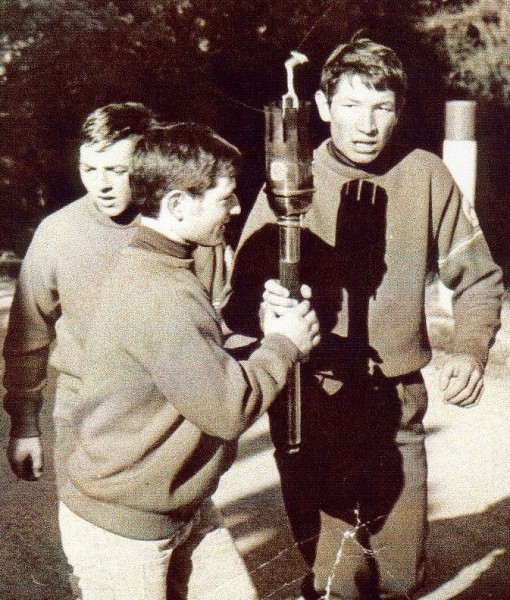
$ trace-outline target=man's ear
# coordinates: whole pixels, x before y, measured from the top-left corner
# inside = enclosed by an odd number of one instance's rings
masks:
[[[161,201],[161,209],[162,213],[166,213],[174,217],[175,219],[180,220],[182,219],[184,206],[185,196],[185,192],[178,190],[173,190],[165,195]]]
[[[321,118],[324,122],[331,122],[331,116],[329,103],[327,98],[323,91],[318,90],[315,95],[315,99],[319,114]]]

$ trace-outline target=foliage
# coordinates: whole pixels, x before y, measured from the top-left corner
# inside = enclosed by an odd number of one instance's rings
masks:
[[[311,61],[297,72],[298,93],[304,98],[312,98],[321,64],[335,46],[361,27],[373,38],[393,46],[403,58],[412,83],[402,134],[423,146],[434,147],[439,141],[443,93],[441,77],[449,63],[462,65],[449,76],[450,82],[477,85],[472,90],[501,95],[509,81],[494,40],[494,70],[473,69],[471,61],[482,51],[497,21],[481,17],[474,25],[481,32],[479,45],[453,45],[454,19],[465,20],[476,7],[489,0],[477,0],[468,5],[460,0],[358,0],[354,3],[347,0],[25,0],[0,0],[0,233],[11,240],[0,240],[0,247],[12,246],[20,227],[31,228],[48,212],[70,201],[83,191],[76,175],[76,134],[84,117],[96,107],[113,101],[136,100],[151,106],[166,120],[198,120],[212,125],[244,150],[247,164],[241,184],[249,193],[261,183],[262,105],[284,93],[286,81],[283,65],[291,50],[301,50]],[[498,12],[500,30],[508,20],[508,12]],[[317,134],[323,135],[319,123],[315,123]],[[495,6],[509,0],[491,0]]]
[[[447,79],[452,90],[464,92],[473,97],[496,100],[504,104],[510,104],[510,0],[475,0],[470,2],[446,2],[443,7],[422,21],[422,29],[434,38],[442,40],[443,50],[451,67]]]

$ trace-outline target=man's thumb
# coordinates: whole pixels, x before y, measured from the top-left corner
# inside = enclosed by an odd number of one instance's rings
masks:
[[[452,367],[450,366],[446,366],[441,372],[440,378],[439,381],[439,386],[441,391],[445,391],[447,388],[449,384],[451,378],[453,374]]]
[[[43,458],[42,453],[37,453],[36,455],[32,457],[32,468],[34,476],[38,479],[41,477],[43,470]]]

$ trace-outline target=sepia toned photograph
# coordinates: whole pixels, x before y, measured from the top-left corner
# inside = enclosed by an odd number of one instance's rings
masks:
[[[507,600],[510,590],[510,0],[147,0],[0,0],[0,600]]]

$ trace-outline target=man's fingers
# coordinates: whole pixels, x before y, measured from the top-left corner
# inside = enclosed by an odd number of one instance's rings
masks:
[[[39,479],[42,473],[44,465],[42,448],[39,437],[20,438],[10,437],[7,449],[7,455],[12,471],[20,478],[27,480],[34,480]]]
[[[32,467],[33,473],[36,479],[38,479],[41,477],[43,470],[43,458],[42,453],[39,453],[32,456]]]
[[[280,282],[274,279],[266,281],[264,285],[265,290],[272,294],[277,296],[286,297],[290,296],[290,292],[287,288],[280,284]]]
[[[261,310],[264,317],[269,316],[274,316],[275,311],[275,307],[271,304],[264,301],[261,304]]]
[[[263,294],[263,300],[269,304],[276,306],[282,306],[288,308],[297,305],[298,301],[289,297],[285,297],[274,293],[270,291],[266,290]]]
[[[317,317],[315,311],[316,310],[310,310],[305,314],[305,318],[309,324],[316,324],[317,322]],[[302,303],[307,302],[308,306],[310,306],[308,302],[306,300]]]
[[[303,300],[297,305],[295,309],[299,314],[303,316],[308,323],[312,323],[316,318],[314,310],[310,310],[310,302],[307,300]]]
[[[301,295],[303,299],[310,299],[312,296],[312,292],[311,287],[306,284],[302,284],[300,290]]]
[[[320,343],[321,337],[319,333],[315,334],[312,340],[312,347],[315,347]]]
[[[444,401],[449,402],[454,398],[467,386],[469,379],[468,375],[464,372],[458,372],[457,370],[457,374],[454,374],[449,380],[445,390],[444,391]]]
[[[463,408],[470,408],[478,405],[484,390],[484,383],[482,378],[476,384],[474,389],[471,393],[466,399],[459,403],[456,405]]]
[[[289,307],[286,307],[275,305],[271,303],[267,303],[266,306],[271,310],[273,315],[282,316],[288,313],[289,311]]]
[[[450,385],[446,390],[445,399],[447,398],[449,403],[459,404],[470,397],[481,377],[479,372],[476,370],[468,374],[462,371],[461,375],[451,380]]]
[[[440,386],[444,393],[444,402],[461,407],[469,407],[477,404],[483,390],[483,370],[476,361],[470,356],[462,356],[455,357],[451,363],[446,364],[440,378]]]

